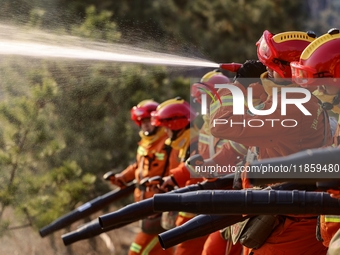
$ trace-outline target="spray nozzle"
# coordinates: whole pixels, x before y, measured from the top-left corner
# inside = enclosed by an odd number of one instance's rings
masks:
[[[233,63],[225,63],[219,64],[220,68],[225,70],[233,72],[237,72],[238,70],[242,65],[243,64],[237,63],[231,62]]]

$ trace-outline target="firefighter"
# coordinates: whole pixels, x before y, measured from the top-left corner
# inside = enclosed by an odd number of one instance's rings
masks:
[[[173,186],[184,187],[186,183],[190,178],[190,174],[186,169],[184,165],[187,158],[193,153],[197,153],[198,141],[198,127],[192,122],[196,119],[197,114],[187,101],[179,97],[167,100],[158,106],[156,111],[152,112],[151,121],[152,124],[158,127],[164,127],[170,139],[170,146],[179,152],[178,159],[179,164],[176,168],[170,169],[170,175],[164,178],[164,183],[160,186],[164,191],[168,191],[168,185]]]
[[[188,102],[180,98],[175,98],[163,102],[152,115],[152,123],[156,126],[165,127],[166,130],[171,140],[171,144],[172,148],[179,151],[178,161],[180,162],[179,166],[170,170],[170,176],[164,177],[163,180],[164,180],[163,184],[158,186],[159,191],[169,191],[168,187],[183,187],[190,184],[196,183],[203,180],[203,178],[190,179],[190,174],[185,165],[185,161],[192,155],[198,153],[198,134],[199,130],[193,122],[196,118],[197,114]],[[206,236],[180,243],[175,250],[175,255],[193,255],[200,254],[207,236]],[[179,226],[191,219],[197,215],[191,213],[179,212],[176,220],[175,225]]]
[[[311,44],[316,48],[311,51],[309,47],[305,50],[299,61],[293,62],[291,64],[292,72],[294,81],[302,86],[307,88],[311,87],[316,89],[313,94],[321,100],[323,108],[331,111],[336,114],[340,114],[340,86],[339,81],[332,79],[340,77],[340,72],[337,68],[338,58],[338,53],[339,51],[337,47],[340,42],[339,37],[339,29],[333,28],[326,34],[317,39],[315,43]],[[340,141],[339,136],[339,127],[338,125],[334,139],[334,145],[338,146]],[[320,44],[320,40],[326,40],[324,44]],[[340,117],[337,122],[340,123]],[[316,73],[312,74],[314,70]]]
[[[171,151],[171,147],[167,143],[168,135],[163,127],[157,127],[151,124],[151,112],[156,110],[159,105],[160,104],[152,100],[144,100],[131,109],[131,118],[137,125],[140,129],[139,136],[140,134],[141,139],[137,150],[136,161],[120,173],[116,174],[110,178],[111,183],[121,187],[125,187],[127,183],[135,179],[138,183],[134,193],[134,198],[136,202],[153,196],[153,192],[145,189],[140,183],[144,178],[156,176],[167,176],[171,167],[177,166],[177,163],[171,165],[171,154],[176,153]],[[162,229],[160,223],[160,216],[154,218],[146,219],[141,221],[142,229],[137,235],[134,241],[130,246],[129,255],[142,254],[156,255],[161,254],[170,255],[173,253],[173,249],[163,250],[158,241],[158,235]],[[146,227],[146,221],[148,221],[149,230]]]
[[[198,152],[204,159],[208,159],[207,165],[214,165],[219,164],[220,166],[227,164],[235,166],[245,154],[247,150],[246,146],[223,139],[213,137],[210,132],[209,121],[209,106],[206,113],[203,117],[204,122],[199,132]],[[215,84],[223,84],[230,83],[229,78],[222,74],[220,70],[218,69],[207,73],[201,78],[200,82],[194,83],[191,87],[191,95],[194,99],[195,102],[201,103],[202,97],[206,97],[206,105],[210,106],[211,96],[207,96],[216,94]],[[222,238],[220,231],[216,231],[208,236],[203,248],[202,255],[225,255],[227,249],[230,255],[240,255],[242,251],[242,247],[239,243],[234,246]],[[210,176],[212,181],[223,173],[217,173],[214,175]],[[190,170],[195,174],[197,174],[194,170]],[[189,165],[187,169],[191,169]]]
[[[214,137],[213,140],[210,132],[209,121],[209,115],[210,107],[208,107],[207,114],[203,116],[204,120],[205,120],[199,134],[199,154],[205,159],[202,167],[209,166],[235,166],[243,160],[247,152],[247,147],[243,145],[230,140],[222,139]],[[240,243],[232,244],[231,240],[225,239],[225,234],[230,230],[227,228],[220,231],[217,231],[209,235],[203,248],[202,255],[240,255],[242,252],[242,246]],[[215,71],[205,74],[199,83],[193,84],[191,88],[191,95],[194,99],[196,101],[200,103],[202,96],[202,92],[212,95],[216,95],[217,93],[214,87],[215,84],[222,84],[231,83],[227,77],[220,77],[220,74],[212,76],[215,73],[219,73]],[[263,102],[267,99],[267,95],[261,85],[257,84],[252,84],[251,86],[254,91],[253,104],[257,105]],[[216,176],[207,174],[204,176],[215,177],[230,173],[228,172],[221,173],[216,173]],[[216,149],[212,151],[216,154],[212,154],[209,148],[214,141]],[[197,175],[193,167],[188,166],[188,169]],[[207,105],[209,105],[211,101],[211,96],[207,98]],[[265,72],[265,67],[263,67],[261,71]],[[223,143],[221,147],[217,146],[221,143]]]
[[[294,81],[304,87],[313,87],[318,86],[318,89],[313,93],[322,101],[322,105],[325,110],[330,110],[336,114],[340,114],[340,52],[340,36],[339,29],[334,28],[318,38],[309,45],[302,53],[299,61],[291,62],[292,74]],[[340,215],[321,215],[320,220],[320,224],[317,235],[326,247],[328,247],[332,238],[339,229],[340,227]],[[338,190],[328,190],[332,197],[340,199],[340,186]],[[339,124],[333,140],[334,146],[339,146]],[[338,245],[337,242],[333,241],[333,245]]]
[[[216,69],[207,73],[201,78],[200,82],[194,83],[191,87],[191,96],[194,100],[194,102],[201,104],[202,97],[205,97],[207,107],[210,103],[211,97],[211,93],[216,94],[216,90],[214,87],[215,84],[219,84],[230,83],[229,78],[222,74],[219,69]],[[215,138],[211,135],[209,125],[209,113],[201,114],[204,121],[202,126],[199,132],[198,149],[199,154],[205,159],[212,157],[220,150],[223,144],[228,141],[224,139]]]
[[[318,102],[317,98],[313,96],[303,105],[312,115],[306,115],[294,105],[287,105],[286,115],[281,115],[281,89],[289,87],[298,87],[291,80],[290,62],[298,60],[305,47],[315,39],[315,34],[293,31],[274,35],[268,31],[264,31],[263,35],[257,43],[257,54],[260,61],[246,61],[235,77],[234,86],[243,92],[243,95],[247,96],[247,89],[252,81],[247,78],[252,77],[260,77],[262,84],[269,98],[254,109],[259,110],[267,110],[272,108],[275,95],[273,91],[278,90],[276,111],[267,115],[255,115],[249,110],[248,105],[244,104],[244,115],[233,114],[233,101],[232,92],[228,89],[220,89],[218,93],[222,100],[222,104],[218,106],[218,101],[210,105],[215,110],[210,112],[211,116],[211,132],[214,136],[235,141],[246,145],[253,146],[247,157],[248,161],[252,159],[259,159],[285,156],[302,150],[331,145],[331,139],[328,118]],[[326,254],[326,250],[315,238],[316,217],[306,215],[299,217],[287,215],[278,215],[272,226],[273,230],[269,234],[268,238],[264,237],[262,242],[256,245],[260,248],[253,249],[247,254],[260,255],[295,254],[305,254],[314,255]],[[301,93],[288,93],[287,99],[301,99]],[[243,188],[251,188],[246,176],[243,176]],[[267,72],[260,74],[260,68],[262,62],[267,68]],[[287,119],[296,121],[287,125],[280,124]],[[230,125],[218,125],[215,120],[222,120]],[[261,235],[265,233],[248,233],[254,235]],[[266,121],[266,119],[278,121],[274,122]]]
[[[208,159],[211,163],[207,164],[215,165],[219,163],[222,164],[227,164],[236,165],[244,155],[247,151],[247,148],[241,144],[236,143],[228,140],[214,137],[211,135],[209,123],[209,106],[206,113],[203,117],[204,122],[199,132],[198,152],[204,159]],[[191,88],[191,95],[194,99],[195,102],[201,103],[202,93],[204,97],[207,93],[211,95],[216,94],[215,84],[223,84],[230,83],[229,78],[222,74],[218,68],[216,70],[209,72],[202,77],[201,81],[193,84]],[[207,105],[210,106],[211,96],[207,96]],[[212,175],[208,177],[218,177],[218,175]],[[221,148],[225,148],[223,152]]]

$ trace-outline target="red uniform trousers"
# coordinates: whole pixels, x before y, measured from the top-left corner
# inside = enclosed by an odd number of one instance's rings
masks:
[[[221,236],[220,232],[216,230],[216,232],[210,234],[205,243],[203,249],[202,255],[242,255],[242,251],[243,249],[242,245],[238,243],[234,245],[230,244],[231,246],[230,250],[228,249],[229,245],[228,241],[224,240]]]
[[[160,244],[158,239],[158,235],[151,235],[141,232],[136,236],[136,237],[133,243],[131,244],[130,249],[128,254],[131,255],[172,255],[173,253],[173,248],[171,248],[164,250],[163,249]]]
[[[285,220],[275,228],[273,232],[268,238],[264,244],[258,249],[253,251],[253,255],[288,255],[292,254],[297,255],[326,255],[328,249],[319,241],[317,241],[315,234],[317,221],[316,218],[285,217]]]
[[[204,244],[208,236],[208,235],[205,236],[186,241],[177,245],[174,255],[200,255],[202,252]],[[193,218],[195,216],[189,217],[185,217],[179,214],[176,221],[176,225],[179,226],[183,224]]]

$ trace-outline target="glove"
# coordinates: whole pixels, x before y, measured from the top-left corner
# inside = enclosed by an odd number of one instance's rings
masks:
[[[223,239],[226,241],[232,242],[230,241],[232,241],[231,234],[231,226],[227,226],[229,227],[224,227],[226,228],[222,229],[219,231],[222,238]]]
[[[234,82],[237,81],[240,83],[246,88],[252,83],[261,82],[260,77],[262,73],[266,72],[266,66],[261,63],[260,61],[256,60],[247,60],[240,68],[237,72],[236,76],[234,78]]]
[[[330,196],[333,198],[340,199],[340,190],[330,189],[326,191],[330,194]]]
[[[121,174],[115,174],[115,175],[110,177],[110,182],[115,185],[121,188],[123,188],[127,186],[127,184],[123,175]]]
[[[207,173],[197,172],[195,168],[197,166],[203,166],[204,162],[204,161],[203,157],[199,154],[196,154],[188,158],[185,162],[185,166],[188,171],[189,171],[191,178],[194,178],[209,177],[205,175]]]

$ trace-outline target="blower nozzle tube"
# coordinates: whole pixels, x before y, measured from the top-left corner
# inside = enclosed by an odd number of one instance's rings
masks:
[[[124,223],[126,222],[107,228],[103,229],[99,223],[99,222],[98,218],[80,227],[76,230],[62,235],[62,239],[65,246],[67,246],[78,241],[94,237],[108,231],[122,227],[131,223],[132,222]]]
[[[133,222],[144,218],[150,216],[154,214],[153,207],[153,198],[149,198],[136,203],[130,204],[117,211],[103,215],[99,217],[99,222],[103,229],[112,226],[116,224],[120,224],[124,222]],[[232,185],[233,181],[233,174],[230,174],[211,182],[207,181],[197,184],[193,184],[164,194],[172,194],[185,193],[199,190],[214,189],[220,189],[227,188]],[[164,195],[163,193],[159,195]]]
[[[325,148],[309,149],[283,157],[272,158],[259,161],[255,161],[251,162],[249,167],[261,169],[264,169],[264,167],[292,169],[291,171],[282,173],[274,171],[268,171],[265,175],[261,172],[255,171],[251,171],[247,172],[247,177],[253,185],[258,186],[269,183],[286,182],[307,183],[328,182],[336,188],[340,186],[339,175],[339,167],[340,163],[339,159],[340,155],[340,148],[327,147]],[[325,186],[324,183],[321,185]]]
[[[152,200],[153,199],[147,199],[142,201],[128,205],[117,211],[103,215],[98,218],[100,226],[103,228],[105,228],[120,224],[124,222],[128,222],[135,221],[142,219],[148,216],[150,216],[150,211],[152,216],[153,213]]]
[[[126,188],[113,190],[86,203],[81,206],[57,219],[53,222],[39,230],[40,237],[44,237],[56,231],[66,227],[77,221],[86,217],[104,208],[109,205],[109,204],[130,194],[134,192],[136,182],[131,182]]]
[[[164,195],[155,194],[153,198],[153,208],[155,212],[176,211],[181,211],[199,214],[223,214],[227,215],[244,214],[254,215],[283,214],[313,214],[317,215],[322,214],[340,214],[340,200],[331,198],[330,195],[324,192],[310,192],[294,190],[293,191],[275,190],[231,190],[223,191],[219,190],[213,191],[203,191],[190,192],[182,194],[162,194]]]
[[[164,232],[158,235],[159,241],[163,249],[167,249],[185,241],[204,236],[246,219],[251,216],[233,215],[227,215],[229,216],[221,215],[199,215],[188,221],[182,225],[172,229]]]

